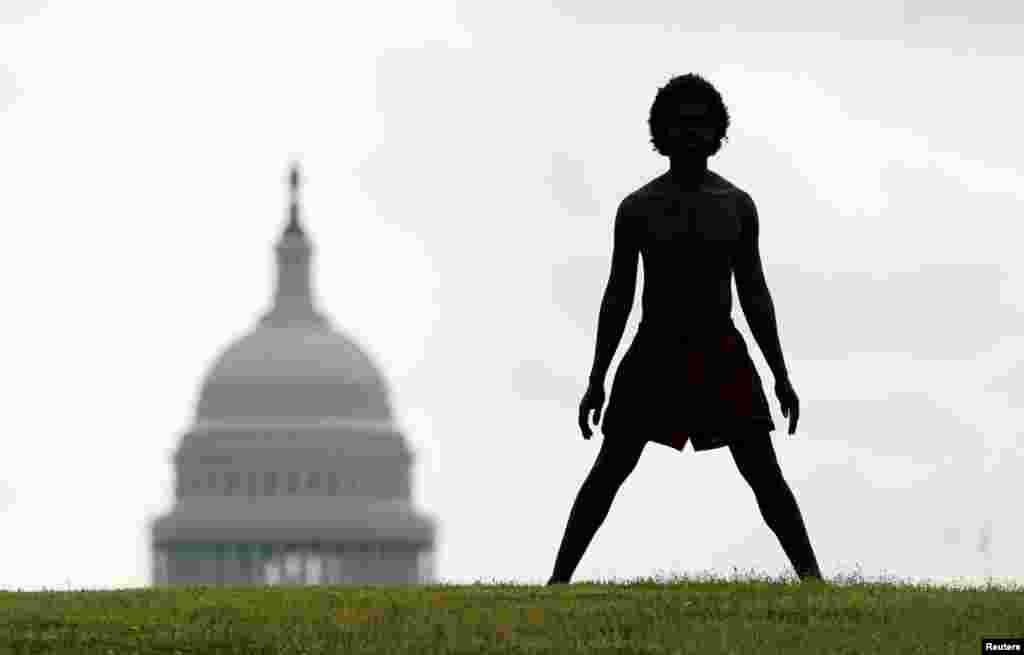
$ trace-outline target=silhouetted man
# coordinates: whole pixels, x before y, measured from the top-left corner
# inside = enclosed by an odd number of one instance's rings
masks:
[[[719,92],[705,78],[693,73],[673,78],[657,92],[648,122],[655,151],[670,158],[669,170],[627,196],[617,209],[610,277],[600,311],[594,365],[579,410],[579,425],[585,439],[591,436],[590,411],[598,422],[604,402],[604,379],[633,304],[638,256],[642,253],[645,277],[641,322],[635,338],[616,371],[602,427],[602,447],[574,502],[549,584],[567,583],[609,509],[615,494],[636,465],[648,440],[681,450],[689,440],[697,452],[728,446],[740,473],[752,489],[762,515],[801,579],[822,577],[797,504],[777,461],[770,434],[775,428],[763,388],[744,341],[731,319],[731,276],[735,274],[739,300],[753,334],[774,375],[776,395],[789,422],[789,435],[795,434],[800,405],[784,364],[771,298],[762,269],[758,246],[759,222],[752,196],[707,168],[707,159],[718,152],[731,120]]]

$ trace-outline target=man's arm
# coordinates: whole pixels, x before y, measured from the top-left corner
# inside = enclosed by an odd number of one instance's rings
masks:
[[[613,250],[610,276],[600,308],[594,362],[589,381],[591,385],[603,386],[606,374],[621,338],[634,301],[639,253],[639,242],[636,236],[636,225],[627,211],[627,197],[620,204],[615,217]]]
[[[740,303],[753,335],[777,381],[789,378],[785,364],[779,337],[773,302],[764,275],[759,250],[759,218],[753,199],[744,193],[744,202],[740,205],[746,208],[741,217],[741,237],[734,261],[735,278]]]

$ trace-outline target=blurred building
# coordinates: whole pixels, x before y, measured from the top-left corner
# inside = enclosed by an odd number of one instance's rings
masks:
[[[388,385],[369,357],[314,306],[310,276],[312,247],[300,220],[297,167],[291,168],[291,204],[288,222],[276,245],[277,269],[276,290],[269,309],[253,328],[222,351],[200,389],[195,419],[174,453],[175,497],[171,511],[150,521],[154,585],[419,584],[434,582],[434,520],[414,512],[411,496],[412,454],[393,420]]]

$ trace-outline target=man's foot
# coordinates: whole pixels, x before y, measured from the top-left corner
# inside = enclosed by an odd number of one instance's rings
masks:
[[[831,582],[828,581],[819,576],[806,576],[800,579],[801,584],[806,584],[817,587],[823,587],[831,586]]]
[[[562,584],[567,584],[570,583],[566,580],[558,580],[554,578],[551,578],[546,584],[545,586],[550,586]]]

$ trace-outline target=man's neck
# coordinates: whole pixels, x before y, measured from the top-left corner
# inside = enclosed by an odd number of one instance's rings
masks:
[[[668,172],[668,178],[678,186],[685,189],[695,189],[699,188],[706,178],[708,173],[706,157],[685,159],[683,158],[674,157],[670,159],[670,168]]]

